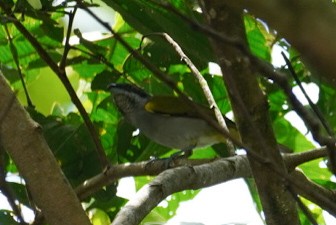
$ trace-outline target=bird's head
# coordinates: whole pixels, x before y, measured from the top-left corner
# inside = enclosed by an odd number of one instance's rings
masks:
[[[130,84],[120,83],[112,83],[107,86],[108,90],[112,93],[115,103],[121,112],[124,114],[130,113],[140,108],[143,109],[145,104],[151,96],[148,94],[143,90],[135,86]]]

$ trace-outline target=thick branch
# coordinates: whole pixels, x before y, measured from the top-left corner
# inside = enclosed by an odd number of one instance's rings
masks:
[[[181,167],[175,169],[167,170],[158,176],[149,184],[144,186],[133,199],[129,201],[125,207],[119,212],[112,224],[113,225],[133,225],[140,224],[141,220],[156,206],[164,199],[171,194],[187,189],[198,189],[206,186],[210,186],[218,183],[218,179],[223,182],[244,176],[249,176],[250,172],[248,164],[247,158],[243,156],[237,156],[230,159],[214,161],[214,162],[202,165],[191,167],[187,166]],[[219,171],[216,173],[213,171]]]
[[[302,187],[298,188],[294,186],[292,187],[295,192],[299,195],[313,202],[319,206],[323,209],[327,211],[334,216],[336,216],[335,206],[336,198],[336,194],[334,190],[330,190],[326,189],[319,185],[312,182],[301,172],[296,170],[292,173],[291,174],[291,178],[294,179],[302,185]],[[320,193],[317,196],[316,193]],[[330,202],[334,204],[329,204]]]
[[[99,190],[103,187],[108,185],[124,177],[137,176],[153,176],[159,174],[167,169],[167,165],[165,160],[162,160],[158,160],[141,162],[137,163],[131,163],[116,165],[110,167],[103,173],[97,175],[86,181],[81,185],[76,188],[76,192],[80,199],[84,199]],[[214,161],[216,159],[194,159],[178,158],[173,160],[170,166],[175,168],[187,165],[192,166],[200,165]]]
[[[154,176],[159,174],[166,170],[166,162],[163,160],[154,160],[156,161],[151,161],[135,163],[131,163],[123,164],[112,166],[107,170],[103,173],[97,175],[87,180],[82,184],[76,188],[76,193],[80,199],[85,199],[99,190],[103,187],[109,185],[118,180],[125,177],[136,176]],[[295,167],[303,163],[323,157],[327,157],[327,151],[325,147],[299,153],[287,154],[283,155],[283,158],[287,167],[289,171],[293,171]],[[171,165],[173,169],[182,166],[189,166],[189,167],[202,165],[211,163],[215,161],[224,161],[224,163],[228,160],[232,161],[236,158],[246,157],[246,155],[242,156],[234,156],[236,157],[217,159],[194,159],[178,158],[174,160]],[[213,184],[216,184],[222,182],[222,179],[220,177]],[[203,188],[212,184],[203,183]],[[212,171],[216,174],[221,174],[221,171]],[[241,177],[248,177],[250,173],[249,171],[248,173]],[[241,164],[247,161],[245,160],[240,160]],[[188,187],[189,190],[191,187]]]
[[[135,197],[131,199],[121,211],[117,215],[112,225],[131,225],[139,224],[146,215],[163,200],[168,196],[179,191],[190,189],[199,189],[231,180],[237,178],[251,178],[251,172],[248,161],[246,156],[241,155],[239,156],[217,160],[213,162],[191,167],[189,166],[183,166],[178,168],[167,170],[158,175],[150,184],[146,185],[139,191]],[[295,171],[289,175],[290,180],[299,179],[304,188],[294,188],[295,192],[318,204],[330,213],[334,215],[336,214],[336,207],[326,204],[325,198],[329,198],[333,202],[336,197],[335,193],[320,186],[315,184],[309,180],[300,172]],[[327,153],[325,149],[324,149],[325,156]]]
[[[4,78],[0,73],[0,97],[1,101],[0,114],[1,115],[0,134],[3,147],[12,158],[26,182],[33,199],[36,204],[43,212],[49,224],[54,225],[72,225],[76,224],[89,225],[90,223],[78,199],[70,185],[67,181],[43,136],[40,127],[35,122],[31,120],[29,116],[16,99],[13,100],[13,93]],[[11,106],[9,110],[7,104]],[[5,109],[5,115],[3,114]]]

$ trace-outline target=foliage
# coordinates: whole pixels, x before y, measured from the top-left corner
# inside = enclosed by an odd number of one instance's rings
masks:
[[[31,117],[41,125],[46,139],[67,178],[74,187],[100,172],[100,165],[94,144],[81,117],[60,81],[26,38],[5,15],[1,15],[0,40],[0,68],[24,105],[26,105]],[[170,155],[173,151],[154,143],[141,134],[133,135],[134,129],[123,120],[111,100],[106,88],[109,82],[131,82],[154,94],[166,94],[171,95],[175,93],[128,52],[113,36],[102,30],[103,38],[90,41],[79,28],[74,27],[73,37],[77,37],[79,42],[72,45],[67,60],[67,74],[81,101],[98,131],[104,150],[112,163],[136,162],[146,160],[151,156],[160,157]],[[179,89],[195,101],[205,104],[206,100],[197,81],[170,45],[161,37],[154,33],[166,32],[176,41],[195,64],[207,81],[222,113],[230,112],[230,104],[226,97],[226,91],[221,77],[210,73],[209,62],[215,62],[215,57],[206,34],[198,30],[173,11],[149,1],[139,0],[102,0],[117,12],[110,16],[110,22],[117,33],[132,47],[150,59],[151,63],[163,70],[178,84]],[[14,14],[57,64],[61,61],[64,48],[64,40],[68,24],[62,18],[67,18],[75,3],[70,1],[65,1],[60,4],[54,4],[50,1],[41,1],[7,0],[5,4],[13,10]],[[244,20],[249,46],[254,55],[268,62],[272,60],[272,49],[274,45],[280,45],[288,52],[296,72],[302,81],[317,83],[321,91],[317,105],[332,127],[336,127],[336,121],[334,115],[334,88],[313,78],[292,47],[263,22],[246,13]],[[295,152],[299,152],[314,148],[313,144],[284,117],[291,109],[284,94],[277,86],[262,77],[259,82],[268,98],[273,125],[278,142],[287,146]],[[97,224],[106,224],[112,221],[119,209],[125,204],[125,200],[116,195],[116,184],[112,184],[86,200],[86,210],[92,214],[92,223]],[[335,188],[335,183],[331,182],[331,174],[327,168],[322,168],[323,160],[317,160],[305,164],[300,167],[309,178],[327,188]],[[189,191],[187,195],[174,194],[168,202],[169,208],[157,207],[146,220],[152,222],[154,220],[165,221],[173,216],[180,202],[193,198],[196,193]],[[170,2],[178,12],[199,23],[205,23],[204,18],[197,8],[196,1],[183,1],[171,0]],[[27,207],[32,208],[23,190],[25,184],[9,183],[16,200]],[[12,211],[0,210],[0,224],[19,224]],[[197,153],[192,157],[208,158],[215,156],[221,147],[216,146]],[[5,156],[5,172],[20,175],[13,161]],[[34,106],[28,106],[21,77],[22,77]],[[313,211],[320,224],[324,223],[320,210]],[[135,179],[140,186],[146,184],[149,180],[140,177]],[[252,194],[258,203],[257,193],[250,183]],[[277,69],[289,75],[286,66]],[[94,0],[92,4],[103,4]],[[302,221],[307,221],[301,213]],[[308,205],[313,203],[304,202]],[[147,36],[142,40],[143,35]]]

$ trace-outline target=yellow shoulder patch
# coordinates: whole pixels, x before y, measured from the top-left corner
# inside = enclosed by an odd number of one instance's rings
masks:
[[[170,96],[153,96],[153,97],[149,99],[149,101],[145,104],[145,108],[148,112],[166,114],[174,115],[178,116],[178,115],[182,116],[184,115],[193,116],[191,115],[190,115],[190,111],[193,111],[189,105],[185,103],[182,99],[176,97]]]

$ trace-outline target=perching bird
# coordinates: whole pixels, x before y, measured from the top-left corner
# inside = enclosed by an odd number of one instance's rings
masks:
[[[127,120],[135,127],[140,129],[147,137],[155,142],[167,147],[184,151],[189,151],[193,149],[211,145],[225,141],[225,137],[221,134],[197,113],[195,112],[194,108],[179,97],[171,96],[151,96],[141,89],[133,85],[112,83],[108,87],[112,94],[117,107]],[[235,123],[224,117],[229,130],[238,133]],[[215,121],[214,113],[207,107],[199,105],[201,110],[210,116]]]

